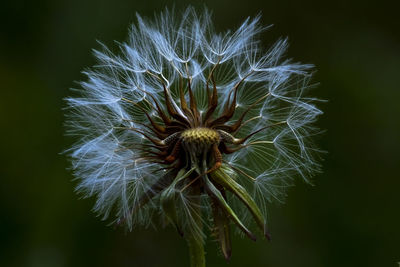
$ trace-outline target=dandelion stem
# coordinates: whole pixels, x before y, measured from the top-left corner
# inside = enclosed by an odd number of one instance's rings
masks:
[[[191,267],[205,267],[205,259],[203,242],[191,236],[186,238],[188,244],[190,256],[190,261]]]
[[[191,227],[192,230],[185,233],[186,240],[189,248],[190,258],[190,267],[205,267],[205,257],[203,237],[200,233],[193,229],[198,229],[202,231],[203,227],[201,211],[201,198],[197,198],[193,201],[198,202],[191,206],[194,208],[191,212],[193,217],[193,223],[196,224]],[[191,194],[197,194],[200,192],[200,188],[193,188]]]

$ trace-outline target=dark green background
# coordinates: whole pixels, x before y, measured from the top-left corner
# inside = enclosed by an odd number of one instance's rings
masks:
[[[314,80],[321,84],[313,94],[330,101],[320,106],[326,112],[317,124],[328,131],[318,139],[320,146],[328,152],[323,163],[324,173],[315,177],[315,187],[306,185],[299,180],[284,205],[271,205],[269,222],[273,237],[272,242],[259,240],[255,243],[235,236],[231,262],[226,265],[213,240],[207,243],[207,266],[397,266],[400,259],[400,174],[400,117],[400,42],[398,9],[390,1],[283,1],[226,0],[204,2],[214,13],[215,26],[220,30],[237,27],[245,17],[262,11],[262,23],[276,25],[263,35],[263,43],[268,46],[281,36],[289,36],[290,45],[289,56],[306,63],[314,63],[318,70]],[[172,4],[172,1],[106,1],[3,1],[0,8],[0,130],[1,134],[0,203],[0,266],[188,266],[188,255],[185,243],[172,228],[156,230],[136,229],[126,235],[122,229],[114,230],[92,213],[93,199],[79,200],[74,191],[74,184],[66,158],[58,153],[69,146],[73,140],[63,136],[63,98],[69,95],[68,88],[76,86],[74,82],[85,78],[79,71],[95,63],[90,50],[99,47],[95,40],[100,40],[111,47],[115,47],[113,40],[126,40],[128,25],[134,21],[135,12],[148,16]],[[175,1],[177,8],[185,7],[187,2]]]

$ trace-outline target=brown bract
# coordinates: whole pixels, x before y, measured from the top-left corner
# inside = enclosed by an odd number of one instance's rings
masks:
[[[263,98],[261,98],[247,108],[233,124],[227,124],[235,113],[237,94],[238,88],[242,81],[238,82],[231,90],[228,95],[228,99],[222,110],[221,114],[215,117],[214,114],[218,104],[218,95],[216,86],[212,72],[210,78],[213,84],[213,90],[210,90],[207,81],[208,108],[202,117],[197,107],[196,101],[192,92],[190,81],[188,83],[189,104],[186,100],[184,90],[182,84],[180,87],[180,101],[181,109],[184,114],[181,114],[173,107],[171,94],[165,84],[161,82],[164,90],[164,96],[166,111],[162,109],[161,105],[155,97],[147,92],[153,100],[157,113],[162,120],[163,124],[156,123],[146,111],[138,103],[133,103],[142,109],[149,121],[149,125],[143,125],[150,131],[146,132],[135,128],[130,129],[140,133],[154,145],[141,149],[146,159],[151,159],[161,164],[170,165],[164,168],[180,168],[185,166],[190,167],[195,159],[190,157],[192,153],[200,157],[203,153],[207,154],[208,164],[210,168],[207,173],[220,166],[222,159],[221,154],[228,153],[232,153],[244,147],[242,144],[251,136],[263,130],[264,128],[258,130],[241,139],[235,138],[234,136],[242,125],[246,113]],[[228,144],[234,146],[229,148]]]

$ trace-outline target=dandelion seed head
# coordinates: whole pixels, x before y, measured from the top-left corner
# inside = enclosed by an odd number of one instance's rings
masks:
[[[230,218],[246,236],[254,237],[244,225],[252,218],[265,234],[268,202],[283,201],[287,187],[291,185],[293,177],[300,176],[307,182],[320,168],[316,157],[319,151],[313,144],[312,137],[319,132],[314,124],[321,112],[316,105],[319,100],[308,96],[313,65],[293,62],[284,57],[288,47],[287,39],[280,39],[266,51],[261,46],[257,36],[267,29],[259,24],[260,16],[247,18],[238,29],[219,33],[214,29],[210,12],[206,10],[199,12],[189,6],[181,15],[167,9],[152,20],[137,15],[137,23],[131,26],[127,42],[117,43],[118,51],[114,52],[100,42],[100,48],[93,51],[97,64],[84,73],[88,79],[80,84],[77,97],[66,98],[69,108],[67,121],[68,133],[77,136],[78,140],[69,151],[75,176],[80,180],[76,190],[88,197],[96,196],[95,210],[106,219],[113,215],[115,223],[123,223],[130,229],[135,225],[152,225],[154,216],[161,214],[177,228],[178,232],[190,232],[200,240],[204,239],[203,227],[213,218],[214,223],[226,223],[222,215],[230,214]],[[226,199],[225,191],[231,191],[232,195]],[[230,258],[230,252],[223,250],[225,257]],[[227,242],[218,231],[221,242]]]

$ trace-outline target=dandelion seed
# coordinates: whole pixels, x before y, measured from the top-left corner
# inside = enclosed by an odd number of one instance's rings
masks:
[[[265,28],[259,26],[259,17],[246,19],[235,32],[216,33],[212,26],[210,14],[206,11],[199,13],[189,7],[180,16],[167,10],[151,21],[138,16],[138,24],[131,28],[128,42],[119,44],[119,52],[115,53],[104,46],[94,52],[99,63],[85,73],[89,80],[81,83],[80,96],[67,99],[70,109],[67,122],[69,133],[81,137],[70,150],[75,176],[80,179],[77,190],[87,197],[96,196],[97,201],[94,208],[105,219],[113,215],[115,224],[124,224],[130,229],[135,225],[150,225],[154,216],[161,216],[162,220],[173,225],[188,242],[192,266],[205,266],[203,243],[205,238],[204,230],[210,228],[220,245],[224,257],[229,260],[231,256],[231,223],[250,239],[255,240],[250,221],[269,239],[266,208],[269,201],[276,200],[281,201],[294,176],[299,175],[307,181],[320,168],[314,157],[318,150],[313,146],[311,138],[318,131],[313,125],[321,111],[314,105],[317,99],[304,96],[309,87],[311,65],[294,63],[282,58],[288,46],[286,39],[279,41],[265,53],[256,38]]]

